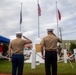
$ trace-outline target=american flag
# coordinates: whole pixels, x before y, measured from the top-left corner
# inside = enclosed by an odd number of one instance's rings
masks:
[[[39,3],[38,4],[38,16],[41,16],[41,9]]]
[[[58,17],[60,21],[61,19],[61,14],[59,10],[58,11]]]

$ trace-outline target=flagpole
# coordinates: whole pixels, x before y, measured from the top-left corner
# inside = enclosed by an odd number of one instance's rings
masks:
[[[62,39],[62,28],[61,27],[59,29],[60,35],[61,41]]]
[[[38,12],[38,38],[40,38],[40,27],[39,27],[39,12]],[[38,7],[39,0],[37,1],[37,7]],[[39,11],[39,10],[38,10]]]
[[[20,33],[21,31],[21,23],[20,25]]]
[[[22,20],[22,4],[21,2],[21,6],[20,15],[20,30],[21,32],[21,28]]]
[[[21,23],[20,25],[20,33],[21,31]]]
[[[59,38],[59,31],[58,20],[58,13],[57,4],[57,0],[56,3],[56,12],[57,24],[57,34]]]

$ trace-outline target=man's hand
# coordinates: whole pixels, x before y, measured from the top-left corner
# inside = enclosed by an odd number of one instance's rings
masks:
[[[12,62],[12,58],[10,58],[9,61]]]
[[[42,59],[45,59],[45,57],[46,56],[42,55]]]

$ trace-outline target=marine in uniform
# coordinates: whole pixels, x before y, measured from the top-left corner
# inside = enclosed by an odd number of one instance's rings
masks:
[[[48,35],[43,38],[40,43],[41,45],[41,51],[42,57],[45,61],[45,67],[46,75],[57,75],[57,42],[60,42],[61,44],[62,40],[56,36],[53,32],[53,29],[47,29],[47,33]],[[44,47],[45,49],[45,57],[44,54]],[[51,67],[50,68],[50,66],[51,66]]]
[[[22,38],[22,32],[17,32],[16,35],[16,39],[12,40],[9,45],[9,51],[8,51],[11,56],[12,55],[11,57],[12,61],[12,75],[16,75],[16,73],[18,69],[18,74],[17,75],[22,75],[24,62],[24,57],[23,53],[24,47],[25,44],[32,43],[32,41],[26,37],[24,36],[23,35],[24,39],[20,39]],[[12,54],[11,54],[11,50],[12,50]]]

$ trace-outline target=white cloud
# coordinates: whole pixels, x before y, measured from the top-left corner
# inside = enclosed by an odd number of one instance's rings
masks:
[[[37,0],[0,0],[0,35],[6,36],[7,37],[15,35],[15,32],[20,31],[20,23],[19,25],[20,17],[20,7],[21,2],[23,3],[22,6],[23,12],[22,10],[23,15],[22,13],[23,16],[22,21],[23,21],[21,27],[22,27],[22,31],[25,35],[26,36],[30,38],[30,39],[34,39],[38,37],[38,22],[37,7]],[[59,21],[59,27],[62,27],[63,29],[62,34],[63,32],[63,39],[68,39],[69,36],[69,39],[76,39],[76,20],[75,22],[76,16],[76,8],[75,10],[76,4],[76,0],[65,0],[67,1],[61,0],[57,0],[58,1],[57,4],[59,11],[60,9],[61,15],[61,21]],[[43,0],[39,1],[39,2],[41,9],[41,16],[39,17],[40,21],[40,37],[42,38],[47,35],[46,33],[46,29],[49,28],[54,28],[54,32],[55,32],[57,36],[57,31],[56,16],[56,2],[55,2],[56,0],[51,0],[53,1],[47,0]]]

